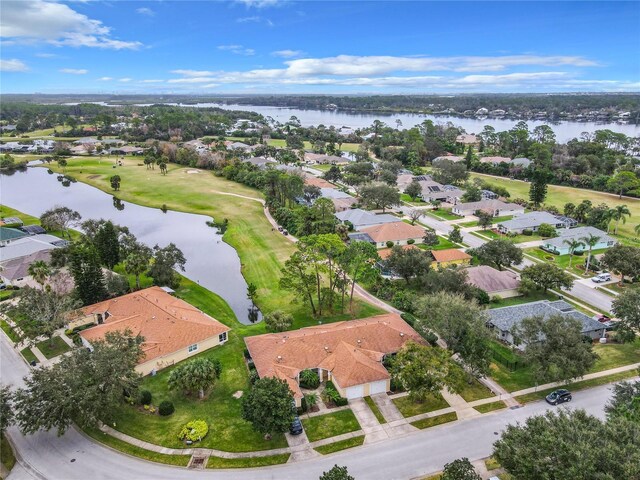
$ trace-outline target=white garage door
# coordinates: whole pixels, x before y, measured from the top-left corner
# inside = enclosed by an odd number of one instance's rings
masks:
[[[387,382],[384,380],[380,381],[372,382],[370,384],[370,395],[381,393],[386,393],[387,389],[386,386]]]
[[[364,394],[364,386],[362,385],[356,385],[358,386],[349,387],[346,389],[346,393],[347,399],[363,398]]]

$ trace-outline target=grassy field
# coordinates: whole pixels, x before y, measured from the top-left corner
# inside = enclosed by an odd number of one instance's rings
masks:
[[[213,175],[211,171],[202,171],[198,174],[187,174],[191,169],[171,164],[167,175],[161,175],[159,170],[149,170],[140,164],[140,158],[125,157],[124,166],[113,169],[114,160],[76,157],[69,160],[66,172],[77,179],[113,194],[108,178],[116,173],[122,177],[122,186],[117,195],[119,199],[155,208],[165,205],[172,210],[206,215],[218,219],[229,218],[229,227],[223,239],[237,250],[241,261],[243,275],[248,283],[254,283],[258,288],[257,304],[264,313],[281,309],[294,315],[294,329],[317,323],[309,314],[306,306],[296,302],[293,294],[279,288],[280,271],[285,261],[294,251],[294,245],[282,235],[273,230],[264,213],[262,204],[258,201],[218,193],[222,192],[245,196],[255,199],[262,199],[263,195],[259,191]],[[380,313],[379,309],[358,300],[355,310],[355,316],[362,317]],[[352,316],[344,314],[323,321],[347,320]],[[51,165],[51,169],[60,169],[55,165]]]
[[[347,409],[331,413],[302,419],[302,423],[308,438],[310,442],[332,437],[359,430],[361,427],[351,409]]]
[[[289,452],[288,454],[283,454],[267,456],[243,458],[226,458],[211,456],[208,460],[206,468],[211,469],[245,468],[254,468],[282,464],[286,463],[290,456]]]
[[[58,336],[56,336],[51,339],[51,341],[47,340],[42,341],[36,344],[36,346],[47,359],[50,359],[67,352],[71,350],[71,347],[63,340]]]
[[[640,223],[640,200],[636,199],[626,198],[619,199],[617,195],[583,189],[561,186],[549,185],[546,204],[555,206],[562,211],[565,204],[570,203],[578,204],[584,200],[589,200],[595,205],[602,203],[606,203],[611,209],[618,205],[627,205],[632,215],[627,219],[627,223],[619,225],[619,233],[621,237],[625,237],[631,240],[635,239],[635,243],[640,245],[640,240],[634,232],[634,226]],[[495,185],[501,186],[507,189],[510,193],[512,198],[521,198],[528,199],[529,183],[527,182],[480,174],[472,173],[471,178],[481,178]]]
[[[386,423],[386,420],[383,415],[379,408],[375,402],[370,396],[365,396],[367,397],[364,397],[365,402],[373,413],[380,424],[382,424]]]
[[[485,413],[506,408],[507,406],[504,402],[500,401],[496,401],[494,402],[479,405],[473,408],[480,413]]]
[[[344,152],[357,152],[361,144],[353,143],[341,143],[340,150]],[[286,140],[282,139],[269,139],[267,142],[268,145],[279,147],[286,147]],[[305,150],[312,150],[312,144],[308,141],[304,141],[304,146]],[[234,140],[242,141],[242,139],[236,139]]]
[[[439,392],[434,394],[430,395],[422,402],[414,402],[407,396],[392,399],[393,402],[400,412],[405,418],[415,416],[423,413],[427,413],[449,407],[449,405]]]
[[[454,412],[453,412],[433,417],[429,417],[424,419],[413,422],[410,424],[413,426],[420,429],[424,429],[458,420],[457,419],[457,414]]]
[[[324,455],[351,448],[362,445],[364,443],[365,437],[364,435],[354,437],[314,448],[317,452]]]

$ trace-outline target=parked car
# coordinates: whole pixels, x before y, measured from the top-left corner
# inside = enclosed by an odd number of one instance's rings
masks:
[[[601,273],[591,278],[592,281],[596,283],[600,283],[604,282],[611,281],[612,277],[609,273]]]
[[[298,435],[302,433],[303,429],[302,424],[299,418],[299,417],[296,416],[292,422],[290,426],[290,433],[293,435]]]
[[[572,394],[568,390],[564,389],[560,389],[554,391],[546,396],[546,400],[549,404],[553,405],[557,405],[561,403],[571,402],[572,398]]]
[[[288,235],[288,231],[286,230],[284,230],[282,231],[283,235],[287,236]]]

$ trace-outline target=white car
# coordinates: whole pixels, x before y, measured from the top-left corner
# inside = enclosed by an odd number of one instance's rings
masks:
[[[596,283],[600,283],[610,281],[612,278],[610,274],[608,273],[601,273],[591,278],[592,281]]]

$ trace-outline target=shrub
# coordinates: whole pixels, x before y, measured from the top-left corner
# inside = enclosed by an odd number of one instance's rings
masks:
[[[415,316],[410,313],[403,312],[400,316],[404,320],[411,326],[414,326],[416,320]]]
[[[425,336],[425,340],[432,346],[436,346],[437,345],[438,337],[434,332],[429,331]]]
[[[251,385],[254,385],[259,378],[259,376],[257,372],[257,370],[252,370],[249,375],[249,381]]]
[[[407,242],[408,245],[411,245],[415,243],[415,239],[408,239]]]
[[[479,288],[476,288],[474,292],[474,296],[480,305],[485,305],[489,303],[490,302],[490,298],[487,292]]]
[[[348,404],[348,400],[340,395],[333,383],[331,381],[327,382],[327,383],[323,392],[323,399],[325,403],[329,402],[333,402],[337,406],[344,406]]]
[[[394,242],[392,241],[387,241],[386,243],[386,247],[388,248],[392,248],[394,246]]]
[[[178,436],[179,439],[182,440],[199,441],[207,435],[208,431],[208,427],[207,423],[203,420],[194,420],[189,422],[183,427]]]
[[[171,401],[166,400],[162,402],[161,402],[158,409],[159,415],[164,416],[168,416],[175,412],[175,407]]]
[[[502,299],[503,298],[498,295],[495,295],[491,297],[491,302],[494,303],[499,303]]]
[[[313,371],[308,369],[301,372],[300,377],[300,385],[302,388],[313,389],[317,388],[320,384],[320,379],[318,375]]]
[[[149,412],[153,414],[157,411],[155,407],[151,406],[149,408]]]
[[[556,230],[552,225],[545,223],[544,223],[539,226],[538,231],[539,234],[544,237],[556,237],[557,235]]]
[[[145,411],[148,411],[150,409],[150,405],[146,404],[145,404],[143,408],[144,408]]]
[[[532,236],[533,232],[532,230],[528,229],[524,229],[522,232],[523,235],[528,236]]]
[[[393,296],[392,300],[393,306],[400,310],[407,311],[411,312],[413,309],[413,305],[416,298],[416,295],[412,292],[404,290],[401,290],[396,292]]]
[[[300,415],[306,413],[308,410],[308,404],[306,400],[306,396],[304,396],[301,400],[301,406],[297,408],[297,414]]]
[[[146,390],[141,390],[139,394],[139,403],[143,405],[147,405],[151,404],[152,400],[152,395],[150,391]]]

